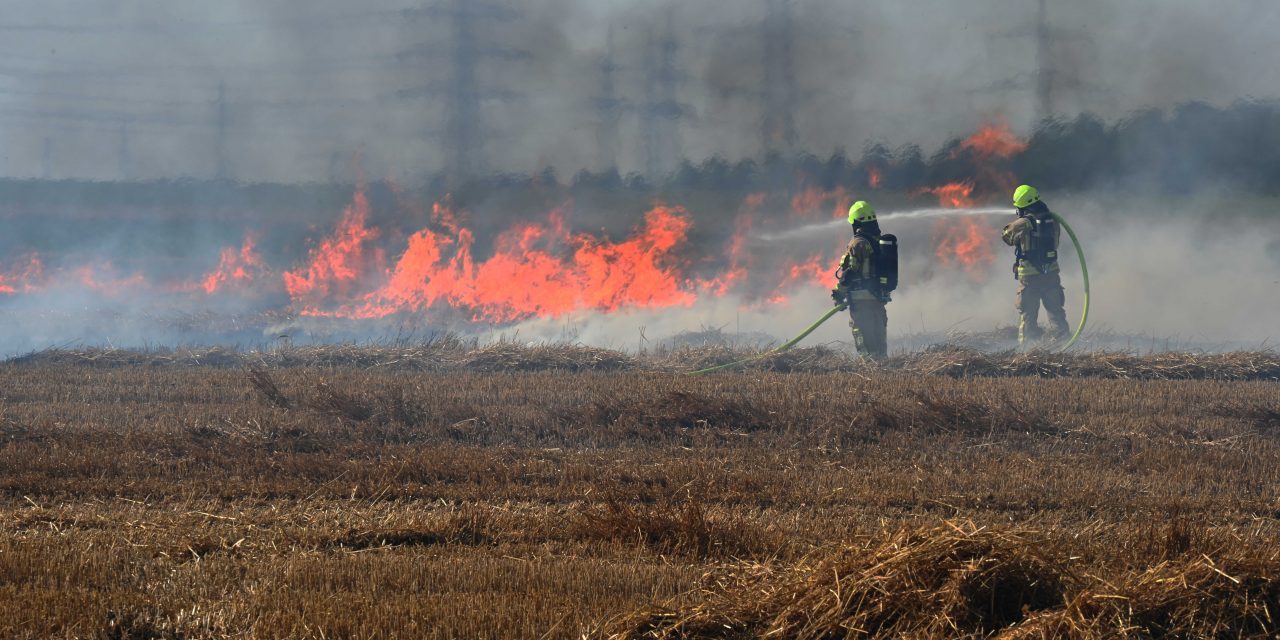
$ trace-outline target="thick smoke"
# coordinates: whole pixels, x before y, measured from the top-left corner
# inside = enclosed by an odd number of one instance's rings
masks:
[[[761,155],[766,42],[787,38],[796,93],[782,101],[796,122],[797,148],[820,154],[877,141],[936,146],[999,112],[1022,132],[1029,132],[1040,109],[1037,82],[1049,72],[1048,115],[1070,117],[1087,110],[1111,122],[1139,109],[1199,100],[1221,105],[1243,98],[1272,99],[1280,92],[1280,71],[1266,59],[1280,16],[1276,7],[1250,0],[1169,3],[1162,0],[1049,2],[1042,39],[1035,1],[868,3],[810,0],[788,1],[789,29],[769,25],[766,0],[670,3],[653,0],[533,0],[505,5],[510,11],[474,10],[475,66],[483,156],[490,170],[524,172],[551,166],[563,176],[596,164],[596,135],[608,34],[614,32],[616,99],[620,101],[621,172],[644,170],[642,116],[654,103],[652,44],[671,36],[674,101],[685,108],[676,122],[680,151],[696,161],[717,153],[731,159]],[[230,174],[247,181],[325,180],[346,172],[345,157],[362,146],[370,174],[417,180],[445,167],[450,77],[456,51],[450,10],[503,4],[376,0],[371,2],[230,0],[205,6],[149,0],[86,3],[79,0],[53,0],[7,8],[0,111],[5,125],[4,174],[104,179],[215,176],[220,125]],[[225,124],[219,125],[219,86],[224,86]]]

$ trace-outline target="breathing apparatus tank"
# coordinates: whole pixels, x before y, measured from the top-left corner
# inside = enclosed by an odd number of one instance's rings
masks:
[[[1029,219],[1032,223],[1030,250],[1024,257],[1042,273],[1049,270],[1049,266],[1057,262],[1058,227],[1054,217],[1042,218],[1038,216],[1030,216]]]
[[[1029,225],[1025,243],[1021,241],[1016,244],[1013,274],[1015,279],[1020,279],[1024,273],[1024,267],[1034,268],[1038,273],[1046,273],[1056,271],[1058,256],[1059,223],[1057,217],[1042,204],[1037,202],[1032,204],[1040,211],[1027,211],[1019,210],[1018,216]]]
[[[869,291],[885,302],[889,302],[889,294],[898,287],[898,248],[896,235],[888,234],[872,236],[859,236],[871,245],[871,255],[869,259],[869,272],[867,277],[859,277],[858,272],[852,269],[850,263],[851,255],[846,253],[837,272],[841,285],[850,291]]]
[[[874,254],[874,272],[878,280],[878,289],[880,294],[887,297],[889,293],[895,291],[898,285],[898,242],[896,236],[892,234],[883,234],[877,238]]]

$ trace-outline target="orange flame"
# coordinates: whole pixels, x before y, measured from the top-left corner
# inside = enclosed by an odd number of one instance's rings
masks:
[[[27,258],[25,263],[20,267],[9,273],[0,273],[0,294],[13,295],[20,292],[27,293],[34,291],[38,288],[37,283],[44,277],[44,266],[38,254],[32,253]]]
[[[567,207],[497,234],[492,245],[477,246],[477,235],[464,215],[452,208],[449,197],[429,208],[408,201],[393,187],[398,206],[425,227],[379,229],[373,223],[367,187],[362,180],[332,230],[321,233],[303,259],[283,270],[271,267],[259,247],[259,234],[247,233],[240,245],[221,249],[216,267],[190,279],[149,281],[140,273],[129,275],[106,262],[46,271],[40,257],[32,254],[27,264],[0,271],[0,295],[15,295],[59,286],[76,287],[111,295],[134,289],[192,295],[223,295],[267,286],[287,292],[297,313],[327,317],[370,318],[448,308],[478,321],[507,322],[587,311],[613,312],[624,309],[690,306],[697,296],[741,294],[755,304],[786,300],[789,290],[829,280],[828,261],[818,254],[801,260],[756,267],[764,261],[753,252],[752,233],[771,222],[762,213],[770,194],[756,193],[745,198],[733,223],[733,233],[719,254],[686,261],[692,218],[684,208],[655,205],[632,231],[621,239],[573,231]],[[829,206],[842,218],[846,189],[810,189],[790,200],[797,213],[825,217]],[[395,245],[402,254],[388,261],[386,252]],[[685,270],[695,266],[699,273],[691,278]]]
[[[11,295],[19,293],[34,293],[46,290],[51,287],[79,287],[86,290],[110,296],[120,295],[128,289],[140,288],[149,285],[143,274],[122,275],[111,262],[89,264],[67,269],[58,269],[48,274],[42,260],[38,254],[31,253],[21,267],[8,273],[0,273],[0,294]]]
[[[829,190],[808,186],[791,198],[791,209],[793,214],[802,218],[813,218],[823,210],[830,208],[833,218],[843,218],[847,215],[848,199],[848,194],[844,186]]]
[[[378,230],[366,226],[369,207],[364,185],[360,184],[355,193],[352,204],[347,207],[335,233],[310,252],[309,265],[303,269],[285,272],[283,276],[286,289],[292,299],[306,303],[315,303],[333,294],[346,295],[370,272],[384,263],[382,251],[375,249],[369,255],[365,246],[379,236]]]
[[[951,208],[972,208],[978,205],[972,196],[974,186],[973,182],[949,183],[938,187],[924,189],[916,193],[928,193],[937,197],[941,206]]]
[[[980,226],[976,220],[967,217],[948,220],[943,218],[935,225],[935,235],[937,239],[936,255],[942,265],[949,266],[959,266],[972,276],[981,277],[988,275],[987,267],[995,261],[995,255],[990,232]]]
[[[118,274],[115,268],[109,261],[100,265],[87,265],[71,270],[72,274],[77,283],[85,289],[110,296],[121,295],[126,289],[142,287],[147,284],[144,275],[136,273],[128,276]]]
[[[734,221],[734,232],[729,241],[727,249],[728,265],[720,275],[701,282],[701,288],[718,297],[726,295],[736,287],[747,280],[750,269],[754,263],[753,257],[747,250],[747,242],[753,229],[755,218],[767,197],[767,193],[756,193],[745,198]]]
[[[1009,158],[1026,150],[1028,146],[1026,142],[1016,136],[1010,129],[1007,123],[1002,120],[996,123],[984,125],[980,130],[963,141],[960,146],[960,150],[969,150],[981,157],[989,158],[993,157],[1004,158]]]
[[[872,189],[879,189],[882,181],[883,174],[881,169],[877,167],[869,167],[867,173],[868,186]]]
[[[479,262],[472,257],[473,233],[456,223],[456,216],[449,207],[440,204],[433,209],[434,228],[422,229],[410,237],[408,248],[388,275],[384,285],[355,302],[330,312],[309,308],[304,313],[355,318],[377,318],[400,312],[422,310],[439,303],[472,309],[475,319],[505,322],[534,317],[556,317],[579,310],[616,311],[623,308],[665,307],[691,304],[695,299],[671,254],[685,241],[690,224],[685,210],[659,205],[646,214],[644,224],[632,237],[617,243],[567,231],[562,212],[551,212],[545,224],[527,224],[504,232],[496,239],[494,256]]]
[[[786,292],[799,285],[814,285],[821,286],[831,279],[831,273],[827,265],[828,261],[820,255],[813,255],[802,261],[788,263],[783,270],[783,278],[770,294],[765,297],[765,301],[770,304],[781,304],[786,302],[790,299]]]
[[[230,284],[244,285],[253,281],[265,268],[262,258],[256,251],[254,234],[246,234],[242,245],[238,250],[230,247],[222,250],[218,267],[206,276],[199,285],[206,293],[211,295]]]

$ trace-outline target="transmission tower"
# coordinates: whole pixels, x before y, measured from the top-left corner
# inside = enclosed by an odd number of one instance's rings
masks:
[[[486,23],[508,22],[517,18],[518,14],[502,5],[481,0],[447,0],[440,3],[404,12],[406,16],[443,19],[450,26],[450,47],[444,51],[429,45],[402,52],[400,57],[448,57],[450,70],[448,79],[442,83],[432,82],[423,87],[399,92],[403,96],[426,95],[442,95],[446,102],[445,125],[442,136],[447,156],[447,173],[456,180],[477,176],[488,167],[483,147],[487,137],[482,114],[482,100],[491,97],[514,99],[510,92],[483,90],[479,80],[481,62],[487,58],[500,58],[510,60],[529,59],[527,52],[484,45],[478,29]]]
[[[619,146],[619,132],[622,114],[626,106],[624,101],[617,96],[616,77],[619,67],[616,62],[616,55],[613,26],[609,26],[606,53],[600,64],[601,82],[601,93],[593,101],[597,113],[596,136],[598,165],[603,170],[616,169],[618,165]]]
[[[1039,0],[1038,7],[1036,29],[1036,63],[1037,67],[1036,80],[1036,110],[1037,120],[1042,121],[1053,117],[1056,112],[1053,102],[1053,90],[1057,73],[1056,62],[1053,53],[1053,33],[1049,24],[1047,8],[1047,0]]]
[[[47,136],[43,138],[42,167],[42,176],[44,180],[51,180],[53,175],[53,143],[51,137]]]
[[[128,181],[132,179],[133,172],[130,143],[130,120],[127,116],[120,119],[119,128],[119,139],[117,153],[118,170],[121,181]]]
[[[758,82],[754,81],[749,85],[728,85],[716,87],[723,97],[749,100],[758,111],[760,120],[760,150],[766,156],[774,154],[793,155],[799,148],[799,135],[796,117],[802,104],[819,94],[819,89],[801,87],[796,63],[798,31],[795,15],[796,0],[761,0],[763,12],[758,22],[729,27],[719,26],[700,28],[696,31],[718,38],[726,37],[759,44],[758,56],[759,70]],[[804,37],[809,40],[847,39],[860,31],[854,26],[829,22],[819,25],[806,25]],[[739,9],[740,1],[732,4],[735,9]],[[730,0],[723,0],[727,7]]]
[[[225,82],[219,83],[216,113],[216,179],[220,181],[227,180],[230,176],[227,154],[228,116],[225,89]]]
[[[1031,89],[1034,93],[1034,109],[1037,122],[1048,120],[1058,115],[1061,108],[1060,97],[1066,91],[1100,93],[1099,87],[1084,80],[1078,71],[1063,71],[1059,57],[1064,48],[1069,45],[1087,50],[1091,47],[1091,37],[1083,31],[1056,27],[1048,10],[1048,0],[1038,0],[1034,24],[997,35],[1014,38],[1033,38],[1035,43],[1034,72],[1019,75],[977,91],[984,92],[992,89],[1019,92]]]
[[[330,155],[328,165],[329,182],[332,184],[341,184],[343,181],[343,154],[339,151],[333,151]]]
[[[794,117],[796,100],[798,92],[795,63],[795,32],[792,14],[792,0],[766,0],[766,14],[762,27],[763,57],[763,87],[761,93],[763,117],[761,134],[763,147],[766,153],[776,152],[789,153],[795,150],[798,138]]]
[[[655,181],[673,174],[680,158],[679,131],[679,121],[689,113],[689,109],[677,101],[677,87],[681,79],[675,67],[679,44],[675,36],[674,9],[668,9],[665,27],[661,35],[655,37],[651,31],[648,35],[644,65],[646,103],[641,110],[641,135],[647,175]]]

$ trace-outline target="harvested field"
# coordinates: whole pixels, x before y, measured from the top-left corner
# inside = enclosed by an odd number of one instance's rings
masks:
[[[866,363],[847,350],[823,346],[798,348],[782,353],[719,344],[670,348],[638,354],[574,344],[524,344],[502,341],[483,345],[451,335],[439,339],[410,344],[289,346],[265,351],[240,352],[224,348],[136,350],[112,349],[50,349],[12,358],[8,363],[31,365],[70,365],[106,368],[131,366],[220,368],[250,366],[277,368],[352,368],[423,372],[514,372],[521,371],[682,373],[745,360],[741,371],[792,373],[902,373],[959,377],[1058,377],[1159,380],[1280,380],[1280,354],[1273,351],[1211,353],[1159,352],[1142,355],[1124,352],[1077,352],[1062,354],[1045,351],[985,351],[946,344],[895,357],[880,363]]]
[[[272,353],[73,351],[41,352],[0,366],[0,636],[144,638],[249,637],[761,637],[1273,637],[1280,633],[1280,363],[1275,354],[1059,355],[933,351],[872,367],[856,363],[816,366],[845,356],[799,349],[791,366],[765,361],[742,371],[693,378],[669,373],[735,355],[694,349],[647,355],[559,347],[479,346],[457,343],[405,347],[295,348]]]

